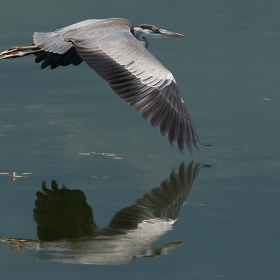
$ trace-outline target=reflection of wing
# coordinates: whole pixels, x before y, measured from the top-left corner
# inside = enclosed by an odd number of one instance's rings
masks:
[[[159,238],[172,228],[172,224],[178,218],[179,212],[198,174],[201,165],[194,165],[190,163],[186,169],[182,162],[177,173],[173,170],[168,179],[164,180],[161,184],[139,199],[131,206],[123,209],[113,216],[107,228],[96,229],[91,208],[86,202],[83,192],[78,190],[58,189],[56,182],[52,182],[51,190],[46,188],[43,182],[43,192],[37,192],[36,208],[34,210],[34,218],[37,224],[39,240],[34,240],[11,238],[0,238],[0,241],[8,242],[11,247],[19,249],[36,248],[36,258],[40,260],[51,260],[60,262],[90,264],[125,264],[133,261],[137,257],[152,257],[160,255],[173,248],[185,242],[180,241],[164,243],[155,242]]]
[[[37,224],[37,234],[39,239],[49,241],[57,240],[65,238],[76,238],[89,235],[91,234],[94,227],[93,213],[91,207],[87,204],[85,194],[79,190],[70,190],[65,188],[59,189],[55,181],[52,181],[51,190],[47,188],[44,181],[42,185],[42,189],[45,193],[37,192],[37,199],[35,202],[36,207],[33,212],[34,214],[34,219]]]
[[[165,223],[163,222],[173,223],[178,217],[180,209],[189,193],[193,183],[197,176],[201,165],[197,164],[194,168],[192,161],[185,170],[184,162],[180,165],[178,173],[173,169],[168,179],[164,180],[160,185],[152,190],[141,198],[136,200],[135,204],[123,209],[114,215],[109,224],[109,228],[122,229],[133,229],[138,227],[141,222],[149,220],[154,223],[158,222]]]

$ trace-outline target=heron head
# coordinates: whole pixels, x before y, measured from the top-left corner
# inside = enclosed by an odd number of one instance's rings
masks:
[[[137,26],[133,29],[138,33],[137,35],[142,37],[153,38],[171,38],[169,37],[178,38],[184,38],[185,36],[181,34],[173,32],[163,29],[161,29],[151,24],[142,24]]]

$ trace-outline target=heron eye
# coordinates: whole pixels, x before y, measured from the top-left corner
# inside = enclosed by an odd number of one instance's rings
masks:
[[[159,33],[159,29],[154,28],[153,31],[155,33]]]

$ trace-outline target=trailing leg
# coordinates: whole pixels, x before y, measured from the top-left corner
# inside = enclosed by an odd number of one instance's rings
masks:
[[[30,46],[14,46],[7,49],[6,51],[0,52],[0,59],[5,59],[21,57],[33,54],[41,51],[41,49],[39,49],[37,45],[32,45]]]

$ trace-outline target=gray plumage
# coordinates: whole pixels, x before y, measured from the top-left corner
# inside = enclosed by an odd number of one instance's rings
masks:
[[[70,64],[77,65],[84,61],[104,79],[108,82],[112,90],[116,93],[145,118],[149,121],[152,126],[157,127],[161,134],[167,137],[172,146],[177,142],[182,153],[185,143],[192,154],[192,145],[199,149],[199,141],[186,108],[180,94],[175,80],[172,74],[147,50],[148,44],[147,38],[160,36],[177,37],[184,37],[183,35],[158,28],[154,25],[144,24],[134,27],[129,20],[117,18],[99,20],[95,19],[83,21],[55,31],[46,33],[34,32],[34,43],[39,49],[33,52],[36,56],[35,62],[43,62],[41,68],[49,67],[53,69],[59,66],[66,66]]]

